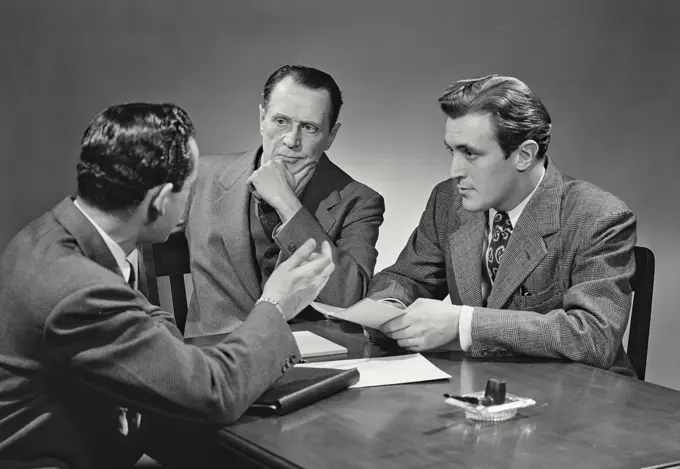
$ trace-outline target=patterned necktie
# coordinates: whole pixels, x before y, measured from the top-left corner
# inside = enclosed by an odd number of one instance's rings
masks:
[[[277,225],[281,223],[281,219],[275,209],[265,202],[263,201],[256,205],[258,206],[258,216],[264,230],[269,239],[273,241],[273,232]]]
[[[135,283],[136,277],[135,270],[133,267],[132,263],[128,260],[126,260],[129,266],[130,271],[129,272],[129,276],[127,282],[127,284],[131,287],[129,288],[135,289]]]
[[[497,212],[493,219],[492,237],[486,252],[486,262],[489,275],[493,284],[506,246],[513,229],[509,216],[506,212]]]

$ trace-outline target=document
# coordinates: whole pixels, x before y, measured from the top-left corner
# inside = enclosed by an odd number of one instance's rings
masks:
[[[347,354],[347,348],[333,342],[309,331],[294,331],[293,334],[303,359],[325,356]]]
[[[386,322],[402,315],[406,312],[383,302],[373,300],[369,298],[365,298],[352,306],[348,308],[343,308],[331,306],[316,302],[312,302],[311,306],[318,311],[327,316],[352,322],[367,327],[377,329]]]
[[[314,367],[340,369],[350,369],[356,367],[360,375],[359,381],[350,387],[354,388],[380,386],[448,379],[452,377],[438,368],[419,353],[405,355],[385,357],[339,360],[299,364],[294,367]]]

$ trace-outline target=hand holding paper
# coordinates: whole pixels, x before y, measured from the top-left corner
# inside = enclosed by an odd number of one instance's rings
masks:
[[[399,346],[414,351],[421,351],[430,350],[446,344],[457,338],[458,334],[458,325],[461,307],[453,304],[433,299],[419,298],[406,309],[404,315],[397,317],[382,325],[379,329],[390,338],[396,340]]]
[[[348,308],[342,308],[331,306],[316,302],[311,303],[312,307],[323,314],[331,317],[356,323],[366,327],[378,329],[387,322],[397,317],[404,315],[405,311],[399,309],[386,303],[366,298]]]

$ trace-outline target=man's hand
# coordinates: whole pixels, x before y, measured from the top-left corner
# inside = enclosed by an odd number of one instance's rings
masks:
[[[458,326],[461,309],[462,307],[441,301],[423,298],[419,298],[406,309],[406,314],[389,321],[381,326],[380,330],[389,337],[397,341],[398,345],[411,351],[424,351],[439,347],[452,341],[458,337]]]
[[[287,321],[292,319],[315,299],[326,284],[335,267],[332,257],[332,251],[328,241],[323,241],[320,252],[315,252],[316,243],[313,239],[309,239],[288,259],[279,265],[266,283],[262,295],[278,302]]]
[[[293,217],[302,206],[295,191],[297,187],[297,180],[298,175],[292,175],[283,161],[275,159],[262,164],[247,180],[247,184],[253,194],[257,199],[265,201],[275,209],[284,223]],[[314,168],[312,167],[303,174],[299,174],[301,178]]]

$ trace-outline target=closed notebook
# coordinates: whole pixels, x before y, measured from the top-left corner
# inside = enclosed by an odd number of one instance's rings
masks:
[[[344,370],[321,368],[313,368],[293,367],[278,380],[250,407],[249,413],[266,414],[286,414],[311,404],[348,388],[359,381],[359,371],[355,368]]]
[[[348,351],[345,347],[335,343],[327,339],[309,331],[294,331],[293,334],[303,359],[308,360],[313,358],[328,357],[333,357],[341,355],[346,355]]]

